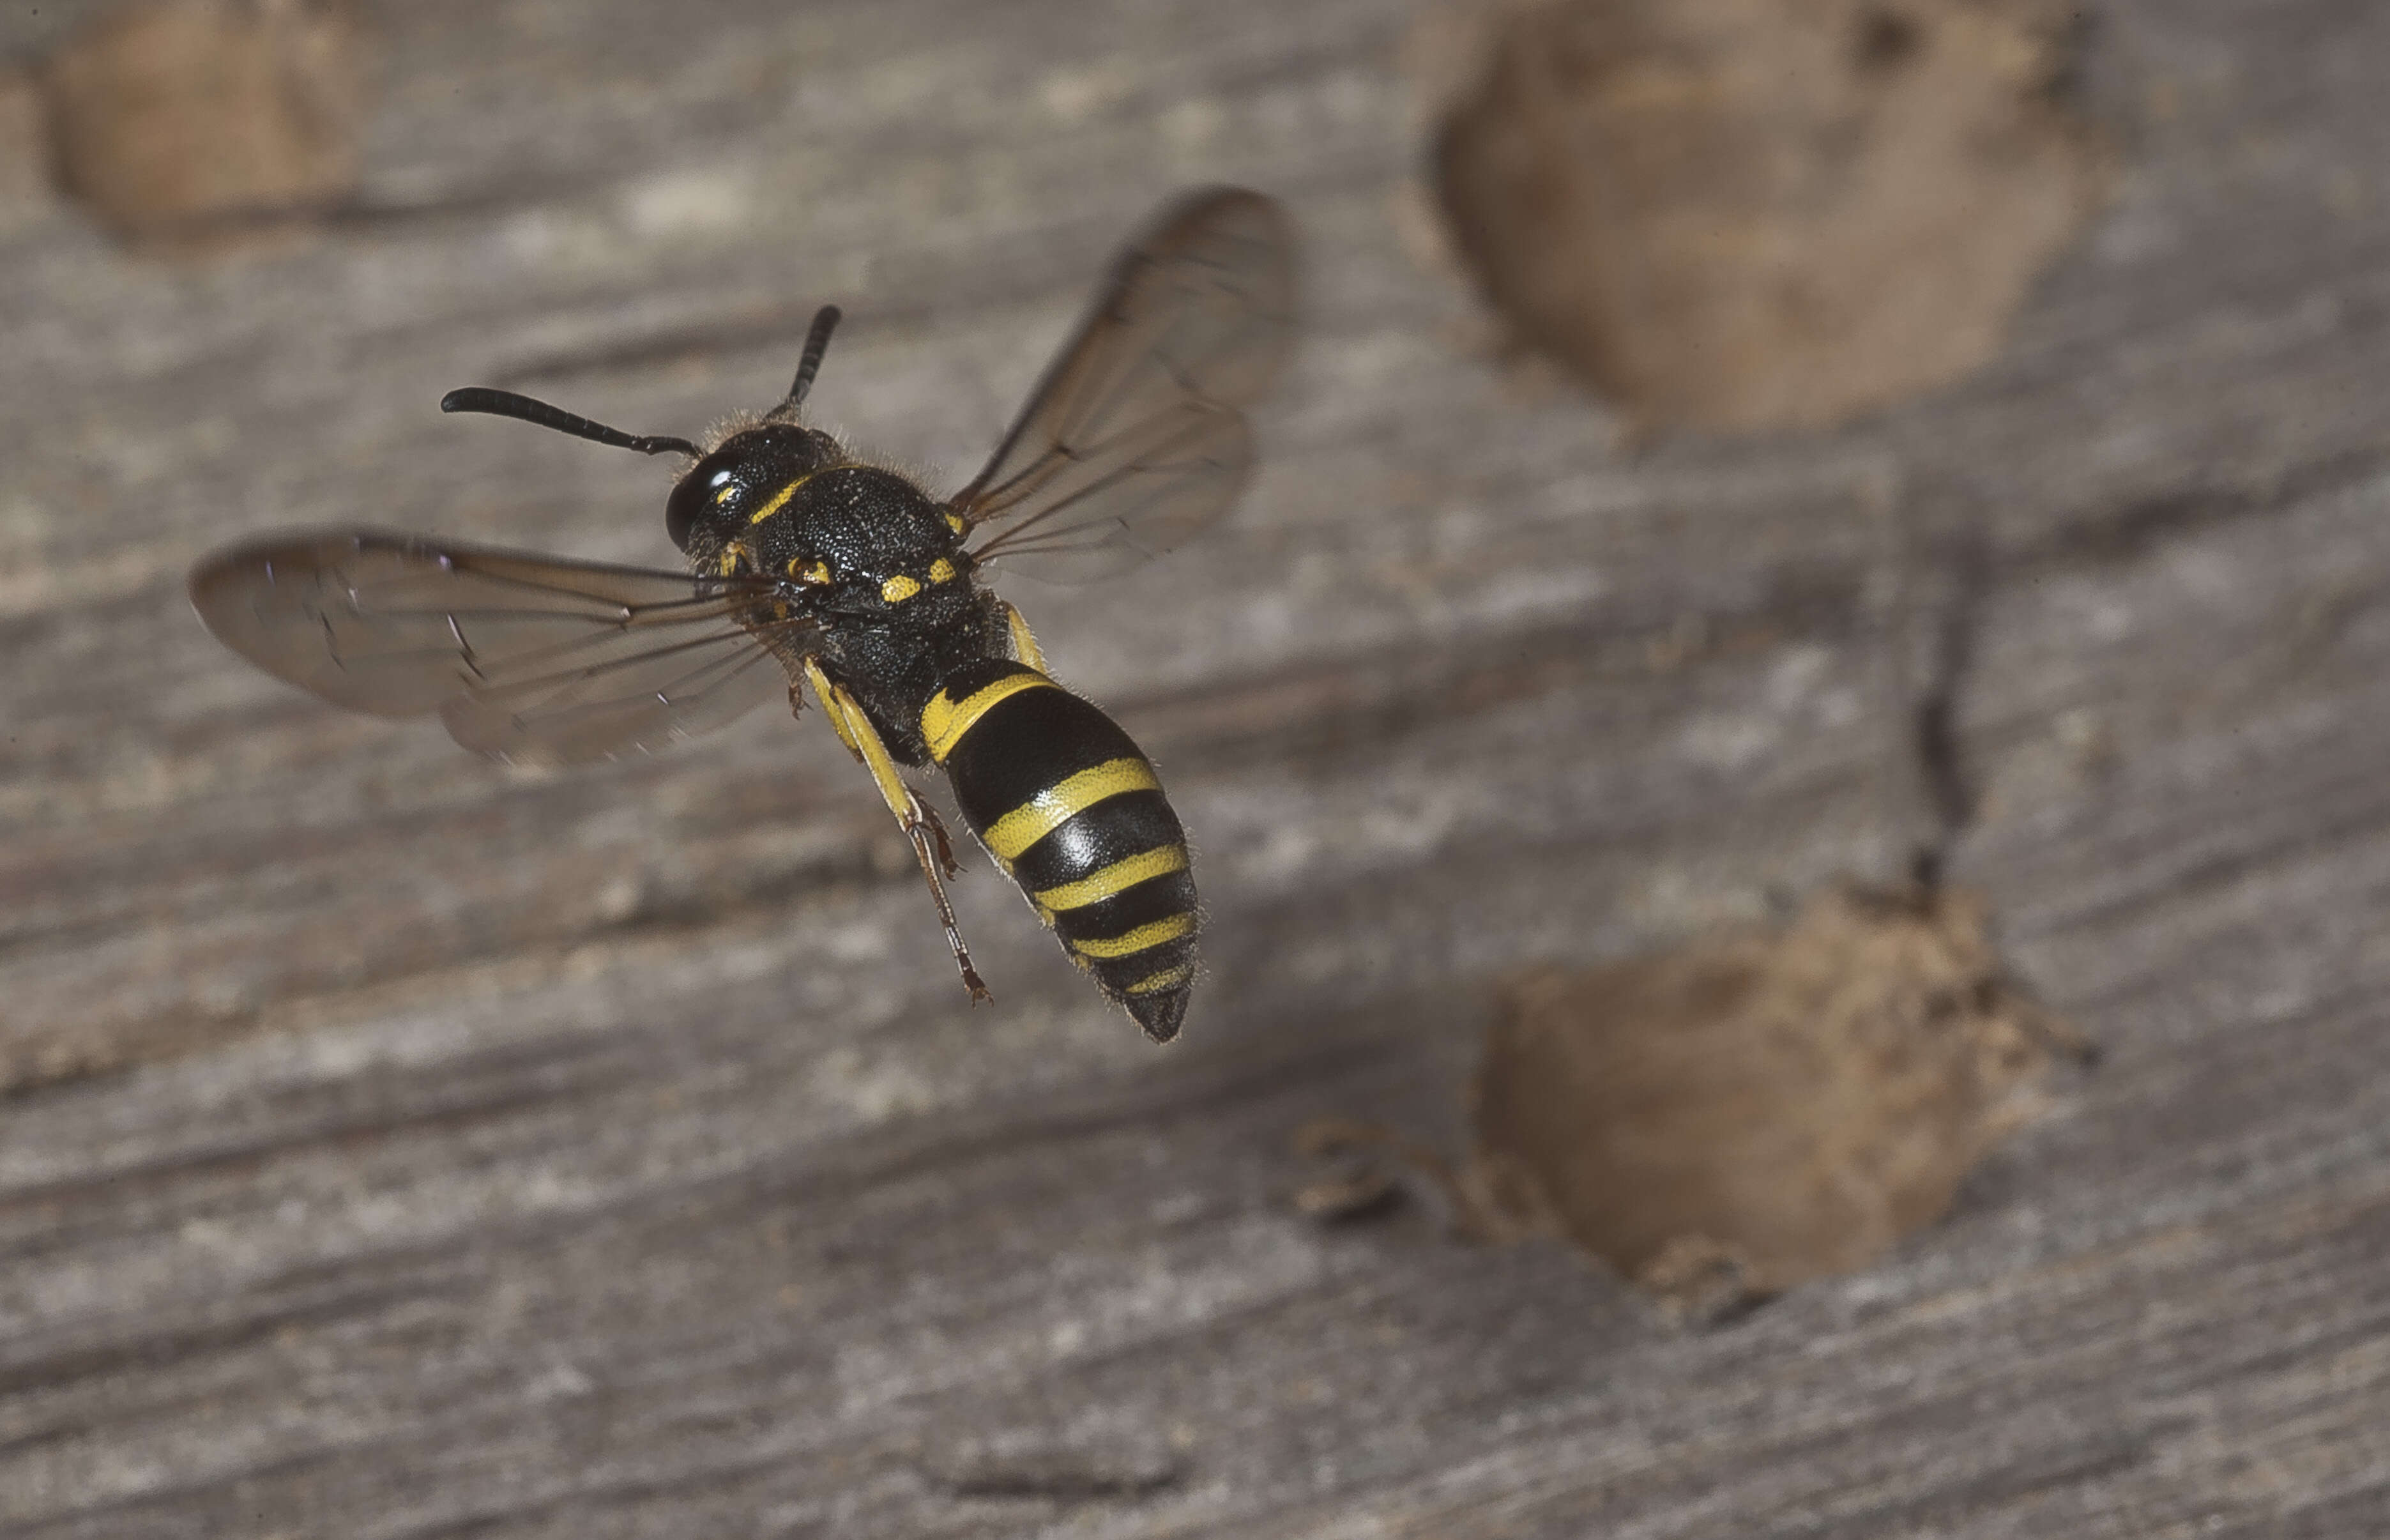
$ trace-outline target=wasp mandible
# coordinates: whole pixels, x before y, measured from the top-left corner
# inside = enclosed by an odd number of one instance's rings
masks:
[[[1021,614],[982,583],[989,567],[1065,583],[1110,579],[1173,546],[1227,509],[1248,476],[1253,454],[1243,408],[1278,376],[1291,343],[1295,288],[1291,234],[1279,204],[1249,190],[1215,187],[1173,200],[1116,260],[1094,303],[979,475],[943,501],[894,470],[862,460],[801,416],[840,312],[817,313],[788,396],[761,417],[736,421],[707,443],[625,433],[512,391],[477,388],[451,391],[443,411],[491,413],[685,464],[665,505],[665,531],[691,563],[687,572],[590,563],[373,530],[287,531],[227,546],[199,560],[189,579],[195,609],[219,640],[263,670],[339,706],[392,718],[437,713],[458,744],[504,760],[560,764],[658,750],[730,721],[783,691],[794,710],[809,689],[848,750],[868,770],[916,854],[972,1000],[986,999],[943,887],[958,870],[939,816],[906,782],[905,768],[937,766],[974,835],[1079,965],[1158,1043],[1176,1035],[1191,995],[1200,918],[1185,833],[1149,760],[1104,712],[1056,683]]]

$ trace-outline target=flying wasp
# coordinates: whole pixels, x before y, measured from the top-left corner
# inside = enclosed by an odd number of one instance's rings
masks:
[[[974,1001],[986,998],[943,887],[958,870],[938,815],[906,783],[906,767],[939,767],[972,832],[1082,969],[1158,1043],[1176,1035],[1192,991],[1200,916],[1185,833],[1149,760],[1104,712],[1057,684],[1021,614],[981,583],[989,567],[1062,583],[1111,579],[1175,545],[1227,509],[1248,475],[1253,449],[1241,409],[1279,374],[1290,343],[1295,284],[1290,232],[1278,204],[1252,191],[1217,187],[1175,199],[1123,251],[1082,321],[981,473],[944,501],[804,423],[801,413],[841,313],[817,313],[786,399],[706,442],[628,434],[512,391],[472,387],[449,393],[442,410],[506,416],[609,445],[686,459],[665,506],[666,533],[690,561],[687,572],[590,563],[368,529],[289,531],[229,545],[200,559],[189,577],[193,605],[212,635],[259,668],[339,706],[391,718],[436,713],[460,745],[508,761],[562,764],[652,751],[727,723],[783,691],[792,711],[809,689],[848,750],[867,767],[917,855],[961,977]]]

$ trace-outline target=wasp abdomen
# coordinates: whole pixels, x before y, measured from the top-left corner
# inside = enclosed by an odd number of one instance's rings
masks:
[[[951,674],[922,711],[919,726],[932,759],[945,769],[962,812],[973,831],[1056,931],[1069,954],[1159,1042],[1176,1035],[1191,989],[1199,917],[1183,831],[1150,763],[1124,732],[1099,709],[1022,663],[986,659]]]

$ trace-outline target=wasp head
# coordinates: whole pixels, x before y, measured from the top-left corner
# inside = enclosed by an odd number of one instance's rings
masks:
[[[732,434],[719,447],[699,458],[675,485],[666,507],[667,532],[677,546],[693,557],[704,557],[719,550],[746,529],[778,511],[796,483],[810,473],[843,460],[843,452],[830,435],[786,422],[770,422]]]

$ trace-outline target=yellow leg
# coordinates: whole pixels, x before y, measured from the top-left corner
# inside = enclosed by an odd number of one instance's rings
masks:
[[[1018,610],[1008,602],[998,598],[995,601],[1005,616],[1013,658],[1042,674],[1047,673],[1045,659],[1029,628]]]
[[[808,679],[842,741],[869,770],[882,796],[913,847],[935,903],[946,940],[973,1002],[993,998],[971,964],[940,878],[958,875],[948,838],[933,810],[919,801],[904,782],[899,770],[867,714],[846,691],[829,677],[816,661],[808,657],[803,665]]]

